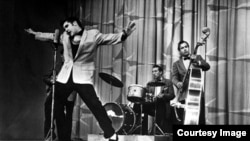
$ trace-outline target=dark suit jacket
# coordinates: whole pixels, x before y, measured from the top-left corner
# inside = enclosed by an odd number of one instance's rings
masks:
[[[171,80],[163,78],[161,81],[162,82],[166,85],[162,86],[161,87],[161,94],[163,94],[163,97],[156,100],[158,101],[156,102],[163,103],[165,111],[165,112],[161,114],[166,116],[165,117],[165,118],[169,118],[170,114],[170,100],[174,99],[175,97],[174,89],[173,86],[173,82],[172,84]],[[147,83],[147,92],[152,93],[154,94],[155,90],[155,87],[149,86],[148,84],[152,82],[153,82],[155,81],[151,81]]]
[[[173,64],[172,73],[172,82],[176,87],[178,82],[182,82],[183,79],[187,71],[187,70],[184,65],[182,58],[181,58]],[[201,57],[203,56],[198,55],[197,56],[196,60],[193,61],[195,62],[199,62],[200,60],[200,65],[194,65],[194,67],[196,67],[200,68],[204,71],[206,71],[210,69],[210,65]],[[189,80],[188,79],[184,82],[183,87],[183,93],[177,96],[179,102],[180,101],[185,100],[186,96],[186,92],[188,85]]]

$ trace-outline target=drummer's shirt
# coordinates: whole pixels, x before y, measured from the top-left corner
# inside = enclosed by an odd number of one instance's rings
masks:
[[[155,86],[155,91],[154,96],[158,96],[160,94],[161,90],[161,86],[157,86],[156,88]]]

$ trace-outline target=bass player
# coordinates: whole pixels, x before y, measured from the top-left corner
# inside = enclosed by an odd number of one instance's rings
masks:
[[[176,116],[178,120],[177,119],[177,124],[184,124],[184,116],[185,112],[184,108],[180,108],[184,106],[180,106],[185,104],[187,95],[188,85],[189,80],[187,79],[183,82],[184,77],[187,72],[190,62],[191,60],[192,64],[190,64],[194,67],[201,68],[203,72],[204,71],[208,71],[210,69],[210,65],[203,59],[201,55],[195,55],[190,53],[190,50],[189,45],[187,41],[180,41],[178,44],[178,49],[180,56],[179,60],[178,60],[173,64],[172,73],[172,80],[173,84],[177,87],[178,90],[177,95],[177,102],[172,105],[175,106],[176,110]],[[201,97],[200,105],[200,109],[199,124],[203,124],[204,125],[206,121],[205,118],[205,103],[204,92],[202,92]]]

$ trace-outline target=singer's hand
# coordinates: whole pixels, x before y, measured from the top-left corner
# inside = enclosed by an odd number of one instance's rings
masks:
[[[68,40],[70,36],[69,35],[67,32],[63,32],[63,34],[62,34],[62,40],[63,42],[66,42],[66,40]],[[65,39],[67,39],[65,40]]]
[[[130,21],[125,30],[125,31],[128,37],[136,28],[135,25],[136,25],[134,21]]]
[[[23,29],[28,33],[34,35],[36,34],[36,32],[30,28],[26,29]]]
[[[64,38],[65,37],[69,37],[70,36],[65,30],[63,33]]]

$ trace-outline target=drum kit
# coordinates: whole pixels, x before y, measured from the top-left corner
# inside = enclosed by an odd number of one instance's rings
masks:
[[[132,134],[139,128],[141,129],[139,134],[142,134],[142,104],[144,103],[148,103],[153,102],[153,95],[150,93],[146,93],[146,88],[141,85],[136,84],[132,84],[128,87],[128,91],[127,98],[130,102],[140,105],[140,113],[136,113],[132,108],[132,107],[126,104],[120,104],[112,102],[108,103],[105,104],[104,107],[108,115],[112,122],[112,125],[115,130],[118,134],[123,134],[125,135]],[[101,72],[102,73],[99,73],[100,78],[112,86],[119,87],[123,87],[123,84],[119,78],[113,75]],[[148,85],[153,87],[162,86],[164,85],[164,83],[158,82],[151,82],[153,83],[148,83]],[[160,128],[156,123],[154,118],[153,124],[154,128],[154,134],[155,132],[155,128],[158,128],[160,132],[164,135],[164,134]],[[138,120],[138,114],[140,115]]]

